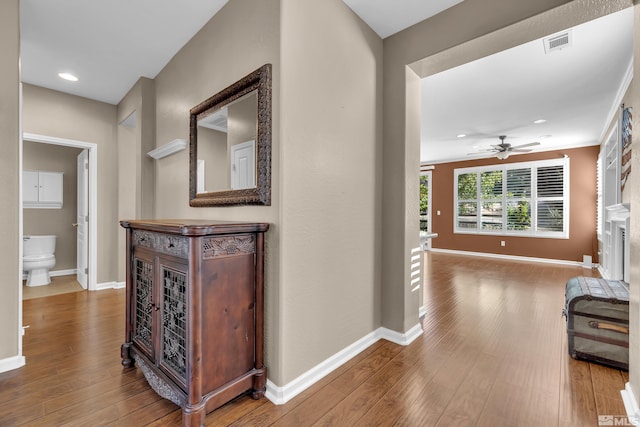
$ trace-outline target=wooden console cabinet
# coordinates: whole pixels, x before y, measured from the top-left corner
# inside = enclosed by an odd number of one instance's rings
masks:
[[[183,408],[183,426],[200,426],[204,424],[205,415],[238,395],[248,392],[256,399],[263,397],[266,386],[266,368],[263,362],[263,306],[264,234],[269,226],[264,223],[243,223],[179,220],[120,221],[127,231],[126,316],[126,337],[121,349],[122,363],[125,367],[139,366],[151,386],[158,394]]]

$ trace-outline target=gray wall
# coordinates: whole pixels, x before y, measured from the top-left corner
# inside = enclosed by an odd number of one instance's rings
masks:
[[[188,208],[188,152],[182,152],[156,163],[156,212],[159,217],[187,217],[270,222],[271,228],[267,235],[266,284],[266,361],[271,382],[283,385],[380,326],[378,241],[380,144],[382,42],[341,0],[317,1],[238,0],[229,3],[173,58],[156,78],[157,145],[188,133],[188,109],[266,63],[273,63],[273,88],[272,207]]]
[[[115,281],[117,272],[117,194],[116,131],[116,107],[112,105],[58,92],[40,87],[23,84],[23,132],[94,143],[98,145],[97,184],[97,226],[98,230],[97,243],[97,283]]]
[[[270,378],[282,384],[282,332],[279,318],[283,316],[280,293],[282,286],[279,274],[281,266],[280,249],[281,163],[280,112],[280,0],[234,0],[226,4],[211,21],[200,30],[174,57],[156,77],[156,145],[159,146],[176,138],[189,139],[189,110],[211,96],[267,63],[273,64],[273,97],[272,206],[243,206],[216,208],[189,208],[189,169],[188,149],[155,162],[155,213],[157,218],[187,218],[269,222],[271,226],[266,238],[265,292],[266,296],[265,356]]]
[[[117,178],[111,177],[117,183],[117,213],[116,220],[154,218],[155,178],[155,160],[145,154],[155,148],[155,82],[147,78],[140,78],[123,98],[117,106]],[[125,230],[117,226],[117,247],[114,251],[117,255],[117,281],[121,282],[125,281]],[[128,117],[135,117],[131,124],[122,124]]]
[[[5,359],[13,360],[9,364],[14,367],[22,362],[11,358],[21,357],[21,341],[19,337],[20,319],[20,289],[22,274],[21,270],[19,237],[20,231],[19,208],[20,150],[20,113],[19,94],[20,86],[19,63],[19,0],[2,0],[0,4],[0,75],[0,144],[2,151],[0,158],[0,215],[2,222],[0,229],[0,239],[2,246],[0,253],[0,269],[3,273],[3,278],[0,282],[0,352],[0,363]]]

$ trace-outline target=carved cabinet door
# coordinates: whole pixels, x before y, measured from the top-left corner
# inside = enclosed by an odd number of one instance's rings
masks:
[[[156,305],[154,292],[155,272],[153,256],[143,251],[137,251],[133,257],[132,270],[133,287],[132,310],[132,339],[135,343],[151,360],[155,360],[154,349],[154,332],[155,328],[154,321],[155,309]]]
[[[188,297],[188,268],[186,264],[160,257],[158,261],[158,272],[159,280],[157,288],[158,296],[158,324],[159,329],[156,362],[162,369],[166,373],[186,390],[187,385],[187,371],[188,321],[187,317]]]

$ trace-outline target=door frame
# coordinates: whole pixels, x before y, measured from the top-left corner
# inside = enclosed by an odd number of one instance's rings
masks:
[[[97,144],[89,142],[55,137],[35,134],[24,132],[22,135],[22,140],[32,142],[63,146],[84,149],[88,150],[89,171],[88,178],[88,203],[89,219],[88,236],[89,240],[87,257],[88,261],[88,265],[87,290],[92,291],[97,290],[97,170],[98,148]],[[23,234],[23,227],[20,228],[20,240],[22,240]],[[20,221],[22,225],[22,210]]]

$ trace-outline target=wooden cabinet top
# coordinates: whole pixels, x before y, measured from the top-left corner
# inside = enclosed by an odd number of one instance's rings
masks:
[[[270,224],[266,223],[238,222],[230,221],[195,220],[188,219],[159,219],[155,220],[124,220],[120,221],[120,225],[125,228],[135,229],[187,236],[199,236],[223,234],[258,232],[264,232],[268,230]]]

